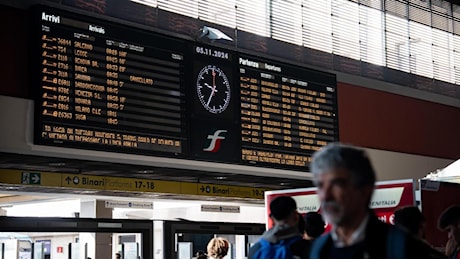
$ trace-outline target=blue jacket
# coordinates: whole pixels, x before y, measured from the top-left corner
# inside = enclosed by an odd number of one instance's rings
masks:
[[[310,242],[302,239],[297,227],[292,227],[285,225],[275,225],[274,227],[266,231],[261,237],[258,242],[249,249],[248,258],[251,259],[278,259],[301,258],[307,258],[310,245]]]

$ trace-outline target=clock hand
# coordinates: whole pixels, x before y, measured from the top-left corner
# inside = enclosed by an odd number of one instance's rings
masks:
[[[207,102],[207,105],[208,107],[211,100],[215,93],[216,91],[217,93],[215,82],[215,78],[216,74],[214,68],[212,70],[212,89],[211,93]]]
[[[215,88],[216,85],[215,84],[215,78],[216,74],[214,69],[213,67],[212,71],[213,85],[212,83],[214,90]]]
[[[217,92],[215,84],[214,87],[213,87],[210,95],[206,105],[209,106],[209,104],[211,100],[211,99],[214,95],[216,91]]]
[[[204,83],[204,85],[211,89],[213,88],[213,87],[206,83]]]

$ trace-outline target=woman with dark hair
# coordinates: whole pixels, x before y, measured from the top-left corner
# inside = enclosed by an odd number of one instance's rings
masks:
[[[305,214],[303,218],[305,223],[305,235],[304,239],[311,240],[315,239],[323,234],[325,230],[325,223],[322,217],[318,212],[313,212],[313,211]]]
[[[196,259],[207,259],[207,255],[206,254],[203,250],[198,250],[195,254]]]
[[[404,206],[406,207],[401,207],[397,209],[394,213],[394,224],[407,232],[417,238],[423,240],[425,239],[425,226],[426,222],[425,218],[417,206]]]
[[[325,230],[325,223],[320,214],[316,212],[308,212],[303,216],[299,214],[299,221],[298,225],[299,231],[303,236],[304,242],[298,245],[293,245],[294,250],[301,251],[303,256],[308,256],[309,254],[310,248],[314,240],[315,239],[323,234]]]

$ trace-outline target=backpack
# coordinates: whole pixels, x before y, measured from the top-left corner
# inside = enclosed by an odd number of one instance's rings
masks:
[[[298,258],[292,253],[291,247],[294,243],[302,239],[299,235],[294,237],[282,240],[275,244],[271,243],[264,239],[260,239],[258,243],[259,243],[259,247],[257,251],[250,258],[257,259],[289,259]]]

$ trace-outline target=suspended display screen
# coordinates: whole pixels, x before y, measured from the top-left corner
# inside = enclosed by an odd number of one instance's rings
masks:
[[[337,140],[337,122],[335,83],[335,78],[327,74],[278,63],[273,61],[250,57],[240,56],[239,61],[239,75],[241,102],[242,160],[246,162],[304,167],[309,165],[311,154],[328,143]]]
[[[161,152],[179,154],[183,153],[185,134],[182,87],[184,51],[184,42],[134,29],[75,17],[48,10],[39,12],[40,31],[39,76],[40,99],[38,103],[39,130],[38,143],[117,150],[132,150]]]
[[[338,140],[336,76],[291,64],[240,53],[235,49],[228,49],[177,38],[55,9],[41,7],[37,11],[34,25],[39,33],[35,40],[38,50],[35,54],[38,92],[36,105],[35,144],[182,158],[196,160],[302,170],[308,167],[312,153],[327,143]]]

